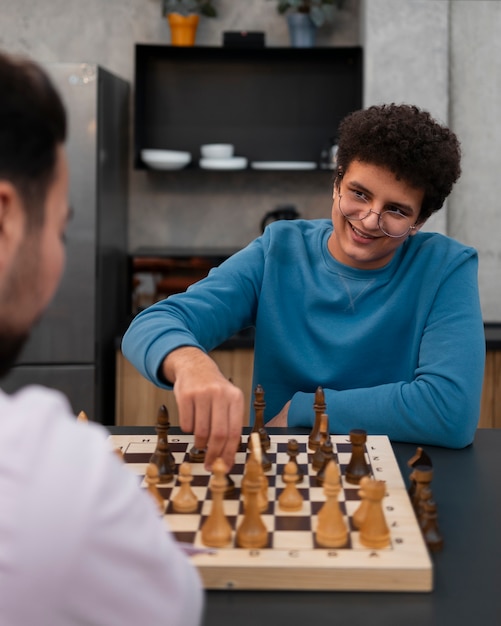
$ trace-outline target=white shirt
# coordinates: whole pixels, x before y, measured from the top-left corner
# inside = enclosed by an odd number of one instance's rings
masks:
[[[77,422],[65,398],[57,392],[40,387],[29,387],[11,396],[0,393],[0,625],[5,626],[46,626],[95,625],[103,626],[172,625],[186,626],[200,624],[204,598],[198,573],[164,527],[153,499],[139,487],[138,480],[111,450],[105,429],[97,424]]]

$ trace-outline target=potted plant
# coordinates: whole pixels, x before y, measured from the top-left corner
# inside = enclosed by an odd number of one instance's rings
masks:
[[[334,20],[336,9],[341,7],[343,0],[277,0],[277,13],[287,16],[291,43],[294,47],[311,47],[315,45],[316,30],[323,25]]]
[[[217,12],[211,0],[162,0],[162,12],[167,18],[171,31],[171,44],[176,45],[185,46],[194,45],[199,18],[200,14],[207,17],[217,17]]]

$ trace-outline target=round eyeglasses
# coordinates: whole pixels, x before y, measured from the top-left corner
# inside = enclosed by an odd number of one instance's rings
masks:
[[[380,213],[375,212],[370,206],[368,200],[365,195],[357,191],[349,191],[343,195],[339,194],[339,210],[344,217],[351,221],[364,221],[372,212],[378,216],[378,228],[386,235],[393,238],[398,238],[403,237],[416,227],[404,213],[397,209],[388,209],[384,210]],[[343,205],[340,204],[343,197]]]

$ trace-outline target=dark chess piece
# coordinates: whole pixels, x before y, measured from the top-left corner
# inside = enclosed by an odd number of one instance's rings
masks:
[[[433,478],[433,468],[429,466],[425,465],[423,466],[415,466],[411,474],[410,475],[411,487],[409,491],[412,492],[411,497],[411,501],[417,516],[419,517],[419,503],[422,501],[421,490],[426,489],[432,490],[430,486]]]
[[[324,412],[321,416],[320,431],[320,444],[313,454],[311,460],[312,466],[314,470],[318,472],[322,466],[324,462],[324,456],[322,451],[322,447],[328,437],[328,416]]]
[[[253,432],[249,435],[248,444],[248,451],[253,452],[254,441],[254,437],[258,437],[257,438],[259,449],[258,455],[259,460],[264,472],[269,471],[272,467],[272,463],[265,450],[264,445],[266,442],[267,433],[266,433],[265,429],[260,429],[260,431],[255,433]]]
[[[350,460],[346,468],[345,475],[346,480],[351,484],[359,484],[362,477],[370,475],[370,468],[365,459],[365,444],[367,437],[366,431],[361,429],[355,429],[350,431],[350,439],[352,446],[352,452]]]
[[[413,468],[420,466],[424,466],[432,468],[432,463],[431,459],[428,454],[424,451],[422,447],[417,447],[416,452],[407,462],[408,467]],[[416,487],[415,481],[411,477],[408,493],[412,501],[413,500]]]
[[[254,400],[253,404],[254,410],[254,423],[252,428],[251,433],[255,432],[259,432],[260,430],[265,428],[264,419],[264,412],[266,405],[264,398],[264,391],[261,385],[258,384],[254,391]],[[251,447],[251,438],[249,435],[248,444],[249,451]]]
[[[311,450],[316,450],[320,445],[320,435],[321,415],[325,413],[326,407],[324,392],[321,386],[318,386],[316,390],[313,408],[315,415],[315,419],[314,424],[308,439],[308,448]]]
[[[329,436],[326,441],[322,445],[322,451],[324,459],[322,466],[318,472],[316,476],[316,481],[317,485],[323,485],[324,483],[326,469],[330,461],[334,459],[334,450],[332,442]]]
[[[440,532],[438,524],[438,519],[436,503],[430,498],[421,502],[420,509],[420,517],[419,521],[425,543],[431,552],[437,552],[443,549],[443,538]],[[423,489],[422,494],[422,498],[427,491]]]
[[[190,462],[195,463],[202,463],[206,460],[205,459],[206,450],[197,448],[194,446],[192,446],[189,451],[189,458]]]
[[[295,463],[296,467],[297,478],[297,482],[300,483],[304,480],[304,473],[300,466],[298,465],[297,461],[297,457],[299,453],[299,445],[297,439],[289,439],[287,446],[287,453],[289,457],[289,461]]]
[[[170,427],[169,417],[167,409],[164,404],[158,409],[156,430],[157,434],[157,443],[156,448],[150,459],[150,463],[154,463],[157,466],[159,475],[159,483],[165,483],[173,480],[176,468],[175,459],[169,447],[168,436],[168,431]]]

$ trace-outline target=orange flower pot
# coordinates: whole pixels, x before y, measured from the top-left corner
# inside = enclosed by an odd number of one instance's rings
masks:
[[[175,13],[169,13],[167,17],[171,33],[171,44],[175,46],[193,46],[195,42],[196,33],[199,20],[199,14],[192,14],[185,16]]]

